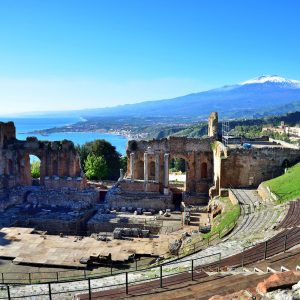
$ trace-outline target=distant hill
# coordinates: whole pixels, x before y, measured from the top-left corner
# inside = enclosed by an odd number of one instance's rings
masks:
[[[244,135],[251,138],[256,137],[262,135],[262,130],[263,126],[269,125],[276,126],[280,125],[280,121],[284,121],[286,125],[290,126],[294,126],[300,123],[300,111],[296,111],[296,112],[273,116],[267,116],[259,118],[241,119],[237,119],[231,120],[229,124],[232,134],[240,135]],[[199,137],[207,135],[207,122],[201,122],[189,126],[179,127],[169,127],[154,128],[152,133],[151,138],[161,138],[169,136],[178,136]],[[219,134],[221,134],[222,124],[223,123],[219,122]],[[280,137],[276,137],[280,139]]]
[[[235,118],[244,117],[258,117],[280,113],[292,112],[300,108],[300,81],[287,79],[277,76],[263,76],[238,84],[224,87],[203,92],[191,94],[171,99],[154,101],[150,101],[127,105],[118,106],[114,107],[82,111],[83,116],[110,116],[110,117],[122,115],[140,117],[154,116],[159,117],[179,117],[206,118],[211,111],[218,111],[221,117]]]
[[[49,116],[72,117],[76,116],[86,118],[98,117],[113,118],[122,116],[140,118],[145,118],[150,117],[176,119],[181,118],[181,120],[194,121],[207,119],[208,114],[212,111],[218,111],[221,118],[223,117],[230,118],[254,118],[291,112],[300,110],[300,81],[287,79],[276,75],[263,76],[237,84],[223,87],[202,92],[190,94],[171,99],[141,102],[140,103],[123,105],[113,107],[49,113],[45,112],[32,114],[34,116]]]

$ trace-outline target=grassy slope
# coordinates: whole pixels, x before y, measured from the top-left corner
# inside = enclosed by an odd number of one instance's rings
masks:
[[[222,231],[226,228],[225,227],[229,226],[236,221],[240,215],[240,206],[238,205],[233,205],[227,196],[219,199],[219,200],[225,204],[225,208],[222,214],[220,214],[214,218],[211,232],[210,232],[202,237],[207,238],[221,231],[221,232],[225,233]]]
[[[300,163],[299,163],[294,166],[288,169],[287,173],[284,174],[271,180],[265,182],[262,184],[266,187],[269,187],[272,193],[273,192],[279,199],[279,203],[295,199],[295,198],[300,197]]]

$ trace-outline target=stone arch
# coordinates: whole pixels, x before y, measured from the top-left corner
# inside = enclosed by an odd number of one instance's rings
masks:
[[[39,159],[40,163],[40,173],[39,184],[44,184],[45,172],[44,168],[45,164],[44,160],[44,156],[39,153],[39,151],[27,151],[20,154],[18,162],[18,167],[20,171],[21,179],[22,184],[27,185],[32,185],[33,181],[33,179],[31,175],[31,165],[30,156],[35,156]]]
[[[144,178],[144,162],[141,160],[140,160],[136,163],[135,174],[135,178],[139,180],[143,180]]]
[[[173,196],[180,194],[183,192],[187,191],[188,181],[188,170],[189,170],[187,157],[184,155],[178,154],[174,154],[170,156],[169,165],[169,186],[173,193]],[[182,173],[176,173],[179,172],[173,169],[175,166],[175,159],[179,159],[177,167],[179,167],[180,168]]]
[[[207,179],[208,177],[207,163],[206,162],[202,162],[201,165],[201,179]]]
[[[29,157],[29,164],[31,181],[31,185],[38,186],[40,185],[40,181],[42,174],[43,176],[41,169],[41,159],[36,155],[30,154]],[[32,172],[33,170],[33,165],[35,165],[34,168],[35,166],[34,171],[36,172]],[[36,170],[39,169],[38,171]],[[39,170],[39,175],[38,173]]]
[[[179,158],[185,160],[187,163],[188,161],[188,156],[184,154],[180,153],[173,153],[175,154],[171,154],[170,157],[170,161],[174,159]]]

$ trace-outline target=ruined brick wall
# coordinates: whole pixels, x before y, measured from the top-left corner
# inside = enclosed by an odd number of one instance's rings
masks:
[[[207,193],[210,185],[213,179],[213,155],[211,145],[213,138],[202,138],[171,137],[160,140],[142,141],[129,141],[127,147],[127,177],[129,178],[133,175],[134,179],[144,180],[145,165],[144,164],[144,156],[147,152],[148,168],[148,180],[154,180],[156,176],[151,176],[151,167],[155,169],[158,165],[158,182],[160,186],[160,191],[162,192],[164,184],[165,171],[164,160],[164,155],[169,154],[169,162],[175,158],[181,158],[186,161],[187,167],[186,191],[194,193]],[[134,157],[134,168],[132,171],[131,156],[132,154]]]
[[[0,148],[4,148],[2,147],[8,142],[13,141],[16,137],[16,129],[13,122],[9,122],[5,123],[4,122],[0,122]]]
[[[47,213],[43,216],[30,216],[25,219],[18,219],[14,225],[20,227],[25,227],[34,228],[37,230],[47,231],[47,234],[58,234],[60,233],[72,235],[83,235],[86,231],[86,226],[87,222],[92,216],[96,211],[93,209],[88,209],[80,212],[78,216],[71,215],[65,214],[67,215],[59,214],[60,218],[54,218],[53,214],[48,215]]]
[[[153,209],[157,211],[162,210],[169,209],[173,209],[175,208],[174,204],[172,200],[172,193],[167,194],[169,195],[164,195],[160,193],[139,191],[133,190],[135,191],[125,191],[121,190],[117,185],[108,191],[105,198],[105,202],[107,206],[111,209],[120,209],[125,206],[126,208],[131,207],[134,211],[138,208],[142,208],[147,210],[149,209]]]
[[[72,204],[77,205],[88,205],[95,202],[99,198],[97,192],[94,193],[86,189],[87,183],[81,168],[79,156],[75,149],[74,144],[70,141],[65,140],[52,142],[48,141],[40,141],[33,137],[28,137],[25,141],[17,140],[15,127],[13,122],[3,123],[0,122],[0,209],[2,210],[13,205],[23,203],[26,199],[26,188],[32,188],[32,182],[30,160],[30,155],[35,155],[41,160],[40,175],[40,184],[42,188],[38,191],[31,191],[31,199],[36,199],[39,203],[43,204],[67,206]]]
[[[40,182],[43,186],[46,178],[50,181],[54,176],[57,181],[57,177],[62,178],[76,178],[77,182],[80,177],[82,181],[81,186],[84,186],[83,174],[81,168],[79,155],[76,152],[73,142],[67,140],[54,142],[46,141],[40,141],[34,137],[30,137],[23,141],[17,140],[15,137],[15,125],[11,122],[8,123],[0,123],[0,190],[7,189],[20,185],[31,185],[32,183],[29,155],[35,155],[41,160],[40,177]],[[62,181],[61,184],[61,188],[66,183]]]
[[[80,177],[63,177],[53,176],[51,177],[45,177],[44,182],[44,186],[47,188],[53,189],[58,188],[58,189],[64,187],[62,188],[80,189],[78,190],[84,189],[87,185],[87,181],[85,177],[84,178]]]
[[[52,189],[41,187],[35,190],[34,190],[27,195],[26,199],[26,203],[29,203],[37,205],[43,205],[68,208],[79,211],[87,208],[94,205],[98,201],[99,197],[99,192],[93,189],[87,189],[81,190],[68,188]]]
[[[144,152],[150,148],[151,150],[155,151],[164,152],[183,153],[195,151],[211,151],[211,146],[210,146],[212,139],[208,138],[198,138],[176,137],[171,136],[163,139],[155,140],[155,139],[148,141],[143,140],[139,141],[132,140],[128,142],[126,151],[128,155],[133,151],[139,151]]]
[[[291,164],[294,164],[300,161],[300,150],[282,147],[263,147],[261,148],[254,148],[248,149],[238,148],[232,149],[228,148],[223,152],[220,147],[215,153],[215,181],[218,186],[218,189],[232,186],[233,187],[257,187],[261,182],[281,175],[284,171],[284,165],[286,161]]]
[[[160,188],[160,186],[158,183],[152,182],[145,183],[142,181],[136,181],[132,182],[127,180],[123,180],[119,182],[119,187],[124,190],[129,191],[145,191],[145,186],[147,183],[147,191],[150,192],[159,192]]]

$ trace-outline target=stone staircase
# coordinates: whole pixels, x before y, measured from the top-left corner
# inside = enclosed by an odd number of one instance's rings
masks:
[[[198,226],[199,228],[200,224],[201,218],[201,213],[197,212],[191,212],[190,218],[190,222],[189,225],[194,226]]]
[[[244,240],[251,241],[264,239],[274,234],[275,232],[273,229],[284,217],[286,215],[287,211],[284,207],[280,206],[275,206],[272,204],[263,202],[263,201],[255,190],[243,189],[232,189],[233,192],[238,200],[240,204],[241,210],[241,215],[235,228],[229,235],[225,237],[224,241],[229,240]]]

